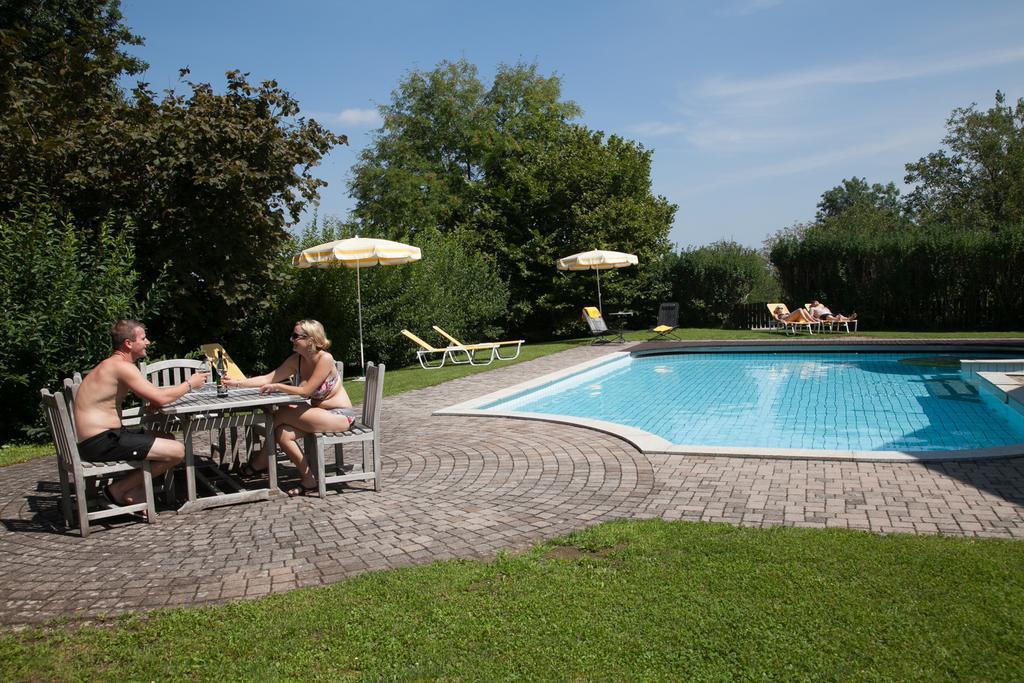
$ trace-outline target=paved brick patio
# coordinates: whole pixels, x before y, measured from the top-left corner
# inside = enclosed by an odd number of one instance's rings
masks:
[[[974,463],[914,464],[833,462],[720,457],[645,456],[615,437],[571,426],[503,418],[431,417],[431,411],[609,352],[602,348],[586,347],[389,398],[384,401],[384,489],[379,493],[353,486],[326,498],[285,498],[182,515],[162,514],[158,524],[118,523],[82,539],[59,524],[59,485],[51,458],[0,468],[0,624],[35,623],[58,616],[87,617],[165,606],[212,603],[334,582],[368,570],[433,562],[440,559],[488,557],[605,520],[654,517],[767,526],[841,527],[881,532],[935,533],[1011,538],[1024,537],[1024,458]]]

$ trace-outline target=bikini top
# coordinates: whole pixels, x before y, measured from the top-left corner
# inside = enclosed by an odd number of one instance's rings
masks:
[[[317,390],[310,396],[311,400],[317,401],[321,401],[330,396],[339,382],[340,378],[338,371],[334,369],[331,374],[327,377]],[[298,360],[299,368],[296,374],[296,383],[297,385],[302,383],[301,365],[302,359],[301,354]]]

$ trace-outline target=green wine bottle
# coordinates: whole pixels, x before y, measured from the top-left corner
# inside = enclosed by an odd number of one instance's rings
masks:
[[[218,350],[215,372],[215,380],[217,388],[217,396],[226,396],[228,393],[227,387],[223,382],[226,372],[224,360],[222,352]]]

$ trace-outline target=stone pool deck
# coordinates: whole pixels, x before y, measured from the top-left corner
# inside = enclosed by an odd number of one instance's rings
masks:
[[[882,533],[919,533],[1008,538],[1024,538],[1024,458],[956,463],[880,463],[643,454],[616,437],[573,426],[504,418],[432,416],[432,411],[626,347],[584,347],[384,399],[383,490],[378,493],[352,485],[325,498],[282,498],[182,515],[164,513],[155,525],[121,521],[84,539],[61,525],[56,465],[48,458],[0,469],[0,625],[36,623],[56,617],[88,618],[157,607],[209,604],[336,582],[366,571],[458,558],[485,558],[607,520],[626,518],[725,522],[748,526],[840,527]]]

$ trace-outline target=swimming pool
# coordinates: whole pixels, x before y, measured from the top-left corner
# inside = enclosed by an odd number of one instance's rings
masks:
[[[941,352],[836,352],[821,350],[798,352],[685,353],[638,356],[622,353],[539,381],[442,412],[526,417],[576,423],[621,435],[648,451],[819,456],[823,453],[864,456],[868,459],[905,459],[964,452],[990,454],[1024,453],[1024,416],[966,379],[960,370],[958,358],[996,357],[1001,354],[961,352],[952,349]]]

